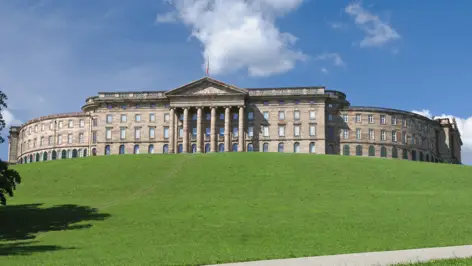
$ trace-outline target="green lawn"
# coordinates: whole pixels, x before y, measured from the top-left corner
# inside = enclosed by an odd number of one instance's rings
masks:
[[[468,266],[472,265],[472,258],[467,258],[469,259],[459,259],[443,260],[439,260],[423,263],[419,263],[400,265],[396,265],[399,266]]]
[[[472,167],[396,160],[320,155],[264,153],[225,153],[221,154],[183,155],[122,155],[47,162],[15,166],[24,179],[13,198],[9,199],[9,206],[0,207],[0,265],[196,265],[210,263],[323,255],[345,253],[472,244]]]

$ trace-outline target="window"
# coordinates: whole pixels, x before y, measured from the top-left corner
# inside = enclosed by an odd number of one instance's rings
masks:
[[[278,127],[278,133],[279,137],[284,137],[285,135],[285,126],[282,125]]]
[[[402,152],[402,158],[408,160],[408,151],[405,149],[403,149]]]
[[[316,118],[316,112],[314,110],[310,110],[309,113],[309,119],[311,120],[315,120]]]
[[[294,135],[295,137],[299,137],[300,135],[300,125],[295,125],[294,128]]]
[[[334,127],[331,126],[327,128],[328,130],[328,138],[329,140],[333,140],[334,138]]]
[[[263,126],[263,136],[265,137],[269,137],[269,127],[267,126]]]
[[[111,140],[112,136],[112,133],[111,128],[106,128],[106,138],[107,140]]]
[[[57,137],[57,144],[60,144],[58,145],[62,144],[62,136],[60,133]],[[28,146],[29,148],[29,143]]]
[[[392,142],[397,142],[397,132],[396,131],[392,131]]]
[[[192,128],[192,137],[195,138],[197,134],[197,128]]]
[[[52,145],[53,140],[53,136],[49,136],[48,139],[48,145]]]
[[[206,120],[209,121],[211,120],[211,113],[206,113],[205,116],[206,116]]]
[[[393,125],[397,125],[397,121],[396,116],[392,116],[391,119],[391,124]]]
[[[93,118],[92,121],[93,126],[98,126],[98,119],[97,118]]]
[[[152,144],[151,143],[148,147],[148,152],[149,154],[153,154],[154,152],[154,145]]]
[[[294,110],[294,120],[300,120],[300,111],[296,110],[295,112]]]
[[[83,119],[80,119],[79,122],[79,127],[82,128],[84,127],[85,123]]]
[[[211,128],[205,128],[205,134],[206,136],[210,136],[211,132]]]
[[[141,137],[141,128],[137,127],[136,129],[135,127],[135,139],[140,139]]]
[[[224,135],[224,127],[220,127],[220,132],[219,134],[222,138]]]
[[[125,145],[120,145],[119,148],[119,154],[125,154]]]
[[[63,121],[59,121],[59,128],[62,128],[63,126]],[[31,132],[31,127],[30,129],[30,134]]]
[[[309,127],[309,132],[310,136],[315,136],[316,134],[316,124],[310,124]]]
[[[362,119],[361,114],[356,114],[355,118],[356,116],[356,123],[361,123],[362,121]]]
[[[139,154],[140,152],[139,145],[135,145],[134,148],[134,154]]]
[[[406,144],[408,143],[407,139],[407,135],[406,132],[402,132],[402,141],[405,145]]]
[[[360,128],[356,128],[356,139],[360,140],[362,136],[361,133],[361,129]]]
[[[154,127],[150,127],[149,130],[149,138],[153,139],[154,137],[155,139],[155,128]]]
[[[236,143],[235,142],[232,146],[232,150],[233,152],[237,152],[238,150],[238,144]]]
[[[349,139],[349,129],[343,128],[345,129],[341,129],[343,130],[343,138],[345,139]]]
[[[356,156],[362,156],[362,152],[363,154],[362,149],[362,145],[357,145],[356,148]]]
[[[164,127],[164,138],[167,139],[169,138],[169,127]]]
[[[120,128],[120,138],[121,140],[125,140],[126,138],[126,129],[127,128],[124,127]]]
[[[386,147],[382,146],[381,148],[381,152],[379,153],[381,153],[381,157],[387,157],[387,151]]]
[[[68,126],[69,128],[73,128],[73,120],[69,120],[68,122]]]
[[[386,116],[384,115],[380,115],[380,124],[386,124]]]
[[[233,113],[233,120],[238,120],[239,116],[238,113]]]
[[[141,120],[141,115],[139,114],[135,114],[135,120],[136,122],[140,122]]]
[[[284,100],[279,100],[279,105],[284,105]]]
[[[284,120],[285,118],[285,112],[283,111],[279,111],[278,114],[278,119],[280,120]]]
[[[269,120],[269,112],[268,111],[264,111],[263,114],[263,116],[265,120]]]
[[[166,145],[163,145],[163,152],[164,154],[168,153],[168,144],[164,144]]]
[[[170,119],[170,114],[169,113],[165,113],[164,116],[164,122],[168,122]]]
[[[49,129],[52,130],[54,129],[54,124],[52,123],[50,123]],[[24,134],[24,131],[23,132]]]
[[[263,146],[263,152],[268,152],[269,144],[268,143],[264,143]]]
[[[284,143],[279,143],[278,146],[278,152],[284,152]]]
[[[206,153],[210,152],[211,148],[211,145],[208,143],[206,143],[205,146],[205,153]]]
[[[333,118],[332,114],[328,114],[328,120],[331,121],[333,120]]]
[[[184,128],[180,127],[177,129],[179,130],[178,134],[179,138],[183,138],[184,132],[183,133],[183,129]]]
[[[193,114],[191,119],[194,121],[198,120],[197,119],[197,114]]]
[[[111,124],[112,122],[112,115],[107,115],[106,118],[106,122],[107,124]]]
[[[344,145],[343,148],[343,155],[348,156],[350,155],[350,149],[349,145]]]
[[[294,145],[294,153],[299,153],[300,151],[300,144],[297,142],[295,142]]]
[[[381,132],[381,139],[382,141],[386,141],[386,130],[382,129]]]
[[[43,145],[44,141],[44,137],[41,137],[40,140],[40,144],[39,144],[41,148]]]
[[[44,131],[45,127],[44,124],[41,124],[41,131]]]
[[[315,143],[313,142],[312,141],[309,145],[309,152],[311,153],[315,153],[316,152]]]
[[[250,111],[249,113],[248,111],[248,120],[253,120],[254,118],[254,112]]]
[[[253,152],[253,144],[251,143],[250,142],[247,146],[247,151],[249,152]]]
[[[369,124],[373,124],[374,122],[374,116],[372,115],[368,115],[368,122]]]
[[[374,129],[369,129],[369,139],[374,140],[375,138]]]
[[[348,114],[344,114],[342,115],[343,117],[343,121],[347,123],[348,121]]]
[[[254,129],[253,126],[248,126],[248,137],[253,137],[253,136],[254,132],[253,134]]]
[[[232,131],[233,137],[238,137],[238,127],[233,127],[233,133]]]
[[[373,145],[370,145],[368,151],[368,155],[371,156],[375,156],[375,149]]]
[[[392,150],[392,158],[398,158],[398,152],[396,147],[393,147]]]
[[[125,114],[121,114],[121,119],[119,120],[123,123],[127,122],[127,115]]]
[[[224,152],[225,148],[224,149],[224,144],[222,143],[220,143],[218,147],[219,152]]]
[[[35,138],[33,141],[33,148],[36,148],[37,139]]]
[[[84,133],[79,133],[79,143],[82,143],[80,144],[84,143]]]

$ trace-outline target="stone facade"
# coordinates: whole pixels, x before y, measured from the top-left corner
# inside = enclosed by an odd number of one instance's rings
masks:
[[[46,116],[31,120],[21,126],[10,128],[8,159],[10,163],[26,163],[89,156],[117,154],[150,153],[251,152],[290,152],[372,156],[436,162],[461,163],[461,139],[455,120],[443,119],[434,120],[409,112],[392,109],[368,107],[351,107],[343,92],[327,90],[323,87],[307,87],[244,89],[206,77],[198,80],[169,91],[131,92],[99,92],[97,96],[87,98],[81,112]]]

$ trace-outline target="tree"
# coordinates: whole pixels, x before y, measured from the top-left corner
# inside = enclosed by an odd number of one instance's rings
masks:
[[[0,204],[6,205],[6,195],[13,197],[13,192],[16,188],[16,185],[21,183],[21,178],[18,172],[12,169],[8,169],[8,163],[0,159]],[[2,111],[7,108],[6,101],[8,99],[6,95],[0,90],[0,133],[6,126]],[[0,134],[0,143],[2,143],[6,140]]]

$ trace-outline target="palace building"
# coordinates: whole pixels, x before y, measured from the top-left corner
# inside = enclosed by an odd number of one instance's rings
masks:
[[[369,156],[431,162],[461,163],[461,137],[455,120],[446,118],[433,120],[414,113],[394,109],[371,107],[352,107],[343,92],[317,87],[257,88],[242,88],[224,83],[209,77],[204,77],[180,87],[166,91],[100,92],[95,96],[87,98],[81,112],[49,115],[33,119],[20,126],[11,126],[9,134],[9,163],[29,163],[89,156],[148,153],[196,153],[219,152],[272,152],[326,154],[335,154],[347,156]]]

